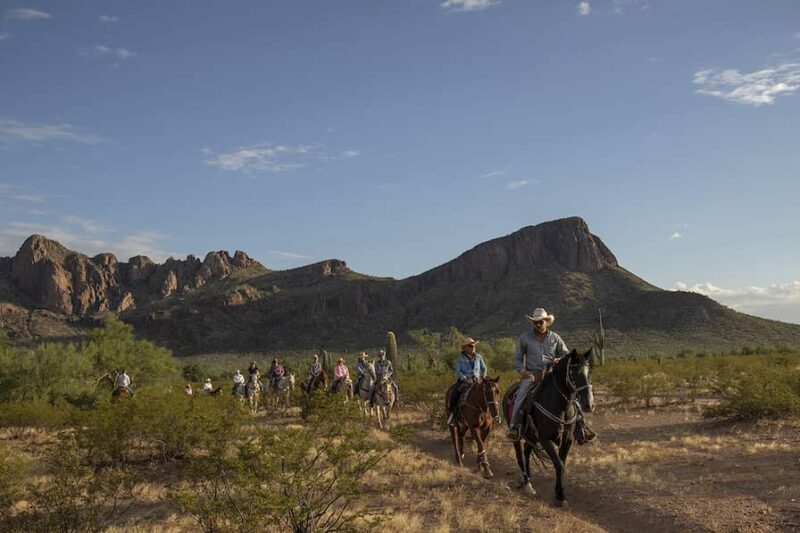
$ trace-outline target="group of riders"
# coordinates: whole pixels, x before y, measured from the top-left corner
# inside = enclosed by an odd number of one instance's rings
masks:
[[[352,387],[351,392],[360,391],[363,384],[369,383],[368,400],[370,406],[374,405],[374,399],[378,384],[385,380],[389,381],[394,392],[396,402],[399,397],[399,391],[394,376],[394,369],[391,361],[387,358],[385,350],[381,349],[375,361],[371,362],[369,356],[364,350],[359,354],[356,367],[357,378],[354,384],[351,378],[350,372],[343,358],[339,356],[333,369],[333,380],[328,388],[327,393],[339,393],[346,387]],[[309,375],[304,387],[305,393],[310,393],[320,384],[324,382],[323,371],[319,356],[315,354],[309,367]]]

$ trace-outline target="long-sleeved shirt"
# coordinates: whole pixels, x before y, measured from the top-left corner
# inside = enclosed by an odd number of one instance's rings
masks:
[[[203,385],[203,389],[202,389],[204,393],[212,392],[213,391],[213,387],[211,383],[206,383]]]
[[[375,371],[374,366],[370,363],[362,361],[357,362],[357,372],[359,376],[370,376],[375,377]]]
[[[311,375],[316,377],[317,376],[321,373],[322,369],[321,365],[318,363],[312,363],[310,367],[310,371]]]
[[[269,377],[273,379],[277,379],[283,377],[285,373],[284,368],[280,365],[275,365],[270,368],[269,373]]]
[[[334,374],[335,378],[340,380],[349,379],[349,371],[348,367],[342,364],[337,364],[334,368]]]
[[[455,361],[455,369],[458,381],[473,378],[484,378],[488,373],[488,369],[482,357],[479,353],[475,354],[474,358],[470,359],[463,351]]]
[[[116,379],[116,386],[122,388],[127,388],[130,386],[131,380],[129,376],[125,373],[121,373],[123,374],[118,375]]]
[[[236,383],[243,383],[246,381],[245,380],[244,376],[240,373],[236,373],[233,377],[233,382]]]
[[[382,376],[387,375],[391,377],[393,374],[393,367],[391,361],[387,359],[382,360],[378,359],[375,363],[375,369],[376,375],[379,380]]]
[[[561,357],[569,353],[567,346],[558,334],[549,330],[541,342],[533,330],[529,330],[521,335],[518,340],[514,360],[514,367],[519,372],[526,370],[533,372],[540,372],[552,364],[555,357]]]

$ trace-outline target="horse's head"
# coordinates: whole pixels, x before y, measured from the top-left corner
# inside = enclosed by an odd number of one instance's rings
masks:
[[[500,390],[498,384],[500,376],[493,378],[487,377],[482,382],[485,397],[491,416],[496,420],[494,421],[499,422],[500,418],[499,404],[500,400]]]
[[[584,411],[591,412],[595,409],[591,380],[591,368],[593,365],[593,348],[582,354],[577,351],[574,348],[568,357],[569,372],[568,383],[576,393],[581,407]]]

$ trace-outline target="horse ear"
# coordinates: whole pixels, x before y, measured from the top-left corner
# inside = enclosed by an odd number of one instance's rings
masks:
[[[499,375],[495,378],[490,378],[488,379],[494,383],[498,383],[500,380],[502,376],[500,375]]]
[[[579,356],[577,349],[574,349],[570,352],[569,357],[574,359],[575,358]]]
[[[587,359],[589,363],[590,368],[593,369],[595,365],[595,361],[594,350],[595,349],[591,348],[584,354],[584,359]]]

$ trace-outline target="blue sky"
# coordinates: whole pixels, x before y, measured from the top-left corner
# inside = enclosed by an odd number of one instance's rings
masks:
[[[156,259],[218,249],[243,249],[272,269],[287,268],[331,257],[344,258],[355,271],[405,278],[442,263],[478,243],[545,220],[581,215],[628,269],[662,287],[696,289],[744,311],[800,323],[800,216],[796,215],[800,191],[800,2],[793,0],[588,0],[397,0],[217,2],[186,0],[165,2],[0,2],[0,255],[12,255],[27,234],[43,233],[87,254],[111,250],[123,259],[140,252]]]

